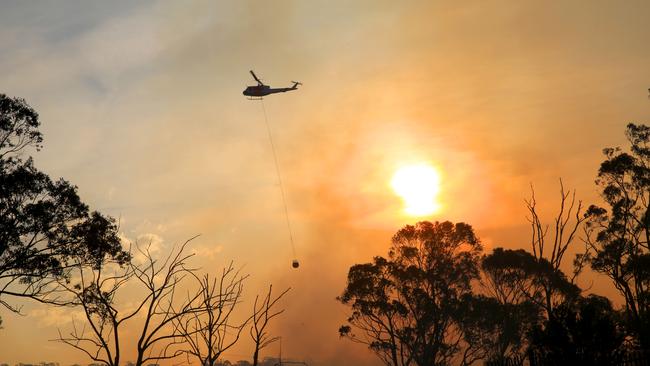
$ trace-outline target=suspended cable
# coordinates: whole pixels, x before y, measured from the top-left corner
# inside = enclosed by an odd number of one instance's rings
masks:
[[[296,252],[293,237],[292,228],[290,222],[286,200],[285,192],[278,160],[277,156],[274,142],[272,136],[272,132],[268,120],[267,114],[264,103],[263,99],[260,99],[264,115],[265,124],[267,129],[268,136],[271,147],[274,160],[277,178],[279,183],[285,216],[293,257],[296,258]],[[294,269],[296,266],[297,262],[294,258]]]

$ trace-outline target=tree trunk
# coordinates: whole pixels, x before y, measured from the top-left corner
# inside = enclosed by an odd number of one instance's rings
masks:
[[[259,350],[259,346],[257,343],[256,345],[253,357],[253,366],[257,366],[258,364]]]

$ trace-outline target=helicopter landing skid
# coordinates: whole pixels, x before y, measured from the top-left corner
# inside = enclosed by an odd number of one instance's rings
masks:
[[[249,97],[246,99],[251,100],[263,100],[263,97]]]

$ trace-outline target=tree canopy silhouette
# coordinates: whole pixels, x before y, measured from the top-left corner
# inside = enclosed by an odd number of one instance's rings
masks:
[[[455,224],[448,222],[419,222],[415,226],[407,225],[395,234],[387,258],[375,257],[373,262],[351,266],[349,271],[347,285],[339,301],[353,308],[348,323],[340,328],[340,335],[367,345],[386,365],[429,365],[446,364],[459,353],[464,337],[463,327],[466,303],[471,296],[471,281],[479,277],[479,257],[482,247],[471,226],[463,223]]]
[[[569,303],[565,303],[557,307],[554,316],[534,328],[531,334],[531,341],[530,350],[533,354],[538,364],[551,365],[569,364],[574,365],[613,365],[619,362],[620,351],[625,337],[618,325],[617,315],[608,299],[600,296],[590,295]]]
[[[541,281],[545,278],[559,278],[546,262],[541,265],[533,255],[522,249],[514,250],[495,248],[492,253],[483,257],[481,263],[482,275],[482,287],[487,296],[481,305],[479,311],[483,311],[482,317],[493,318],[493,328],[485,341],[491,350],[488,356],[491,359],[498,359],[513,355],[520,354],[522,348],[526,343],[526,337],[529,330],[542,319],[543,311],[540,305],[543,301]]]
[[[590,249],[591,266],[595,271],[605,274],[610,278],[625,301],[625,311],[628,327],[635,336],[636,341],[645,349],[650,349],[650,145],[650,127],[643,125],[627,124],[626,136],[630,144],[630,151],[626,152],[618,148],[605,148],[604,152],[606,159],[601,164],[596,182],[602,188],[601,195],[610,210],[593,205],[589,209],[591,216],[587,230]]]
[[[62,298],[55,281],[67,277],[71,263],[100,267],[106,258],[128,261],[128,254],[122,250],[115,220],[98,212],[91,212],[78,195],[76,187],[63,179],[53,180],[34,166],[32,158],[23,156],[31,149],[40,150],[43,138],[38,128],[40,124],[38,114],[22,99],[9,97],[0,93],[0,304],[11,311],[20,312],[20,307],[10,304],[8,297],[29,298],[48,303],[65,304],[71,299]]]
[[[549,316],[552,308],[547,304],[553,304],[553,307],[577,297],[580,293],[580,289],[574,284],[570,282],[562,271],[556,268],[545,258],[536,258],[530,253],[522,249],[514,250],[499,248],[495,248],[491,254],[484,257],[482,261],[482,268],[485,275],[484,283],[487,290],[492,296],[502,303],[515,304],[530,303],[536,306],[540,310],[545,310]],[[552,297],[556,298],[553,302]]]

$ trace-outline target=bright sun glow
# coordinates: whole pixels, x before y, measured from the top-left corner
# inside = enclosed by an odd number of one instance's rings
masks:
[[[433,167],[427,164],[412,165],[405,166],[396,171],[391,181],[391,185],[393,189],[404,201],[406,213],[413,216],[421,216],[433,214],[439,210],[440,206],[437,201],[437,197],[440,190],[440,176],[437,170]]]

